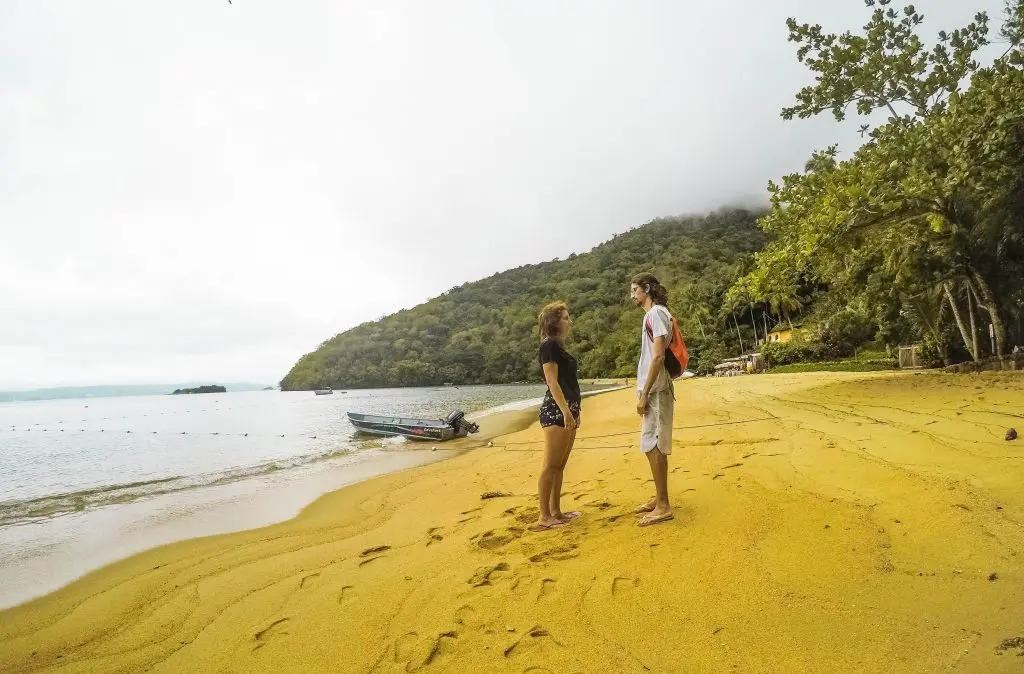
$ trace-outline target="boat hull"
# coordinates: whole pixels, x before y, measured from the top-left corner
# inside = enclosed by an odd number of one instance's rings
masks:
[[[367,434],[390,437],[400,436],[414,440],[443,442],[458,437],[465,437],[467,433],[457,430],[443,421],[435,419],[425,419],[390,417],[360,414],[349,412],[348,417],[350,422],[358,432]]]

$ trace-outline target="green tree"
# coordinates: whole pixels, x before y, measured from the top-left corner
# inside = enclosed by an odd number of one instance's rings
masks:
[[[996,334],[996,354],[1002,355],[1007,337],[1003,315],[1020,283],[1006,272],[1019,267],[1022,213],[1024,79],[1013,48],[989,68],[980,68],[972,54],[987,41],[987,16],[978,14],[974,23],[951,34],[939,33],[939,44],[928,50],[914,32],[924,19],[908,6],[901,16],[883,3],[867,3],[875,8],[863,35],[825,35],[820,27],[790,23],[790,39],[802,45],[797,55],[817,76],[817,84],[799,92],[797,105],[783,111],[784,118],[807,117],[829,109],[841,120],[852,102],[862,115],[882,106],[892,113],[888,123],[871,131],[868,142],[848,159],[839,162],[835,146],[814,154],[802,173],[785,176],[780,184],[768,183],[773,207],[760,226],[776,238],[757,258],[757,267],[746,281],[764,296],[798,274],[811,273],[819,282],[861,290],[872,270],[882,268],[904,295],[919,297],[923,291],[962,277],[970,280]],[[961,79],[973,72],[968,91],[961,91]],[[910,114],[897,114],[897,103],[910,110]]]
[[[838,122],[844,120],[851,105],[863,116],[883,107],[891,114],[890,121],[903,122],[907,116],[898,112],[895,107],[902,104],[919,118],[942,109],[948,96],[957,91],[966,76],[980,69],[974,53],[988,43],[988,15],[983,12],[977,14],[973,22],[950,33],[938,31],[938,44],[928,49],[915,30],[925,22],[913,5],[906,5],[901,12],[890,6],[892,0],[865,0],[866,7],[873,9],[870,21],[864,26],[862,34],[855,35],[848,31],[841,34],[825,33],[820,25],[800,24],[793,18],[788,18],[789,40],[799,45],[796,58],[816,75],[816,85],[803,87],[796,95],[797,104],[782,110],[783,119],[806,118],[830,110]]]

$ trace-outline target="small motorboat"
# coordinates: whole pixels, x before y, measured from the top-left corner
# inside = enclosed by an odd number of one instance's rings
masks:
[[[333,395],[333,390],[329,387],[318,389],[314,389],[314,393],[318,396],[323,395]]]
[[[465,437],[469,434],[478,432],[479,428],[477,424],[466,419],[463,411],[457,409],[443,419],[433,419],[390,417],[350,412],[346,413],[350,422],[360,433],[385,436],[401,436],[416,440],[446,441],[455,438]]]

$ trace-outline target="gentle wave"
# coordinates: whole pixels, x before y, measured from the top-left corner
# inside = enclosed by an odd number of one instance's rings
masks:
[[[333,459],[351,454],[353,450],[346,448],[320,453],[270,461],[254,465],[217,472],[190,476],[176,476],[130,483],[104,486],[83,490],[29,499],[0,502],[0,526],[13,525],[109,505],[130,503],[139,499],[193,489],[222,485]]]
[[[222,485],[262,476],[279,471],[302,467],[367,449],[391,448],[405,444],[404,438],[361,438],[355,436],[346,440],[344,448],[277,459],[211,472],[165,477],[150,480],[128,481],[110,485],[93,485],[76,491],[0,501],[0,526],[23,524],[112,505],[130,503],[141,499],[206,487]],[[471,413],[471,418],[478,419],[497,413],[538,407],[543,398],[525,398],[487,407]],[[609,388],[586,391],[583,396],[595,394]],[[472,410],[472,399],[468,408]]]

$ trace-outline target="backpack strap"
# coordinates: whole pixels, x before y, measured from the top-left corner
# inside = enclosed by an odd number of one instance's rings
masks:
[[[667,308],[661,305],[654,305],[665,311],[669,315],[670,327],[672,328],[666,338],[666,351],[672,342],[676,330],[677,330],[675,317],[669,312]],[[653,343],[654,339],[652,326],[649,318],[645,318],[644,327],[648,339]]]

